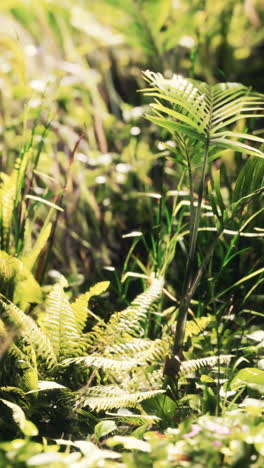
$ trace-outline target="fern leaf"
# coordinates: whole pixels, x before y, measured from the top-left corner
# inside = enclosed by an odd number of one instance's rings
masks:
[[[118,422],[130,425],[131,426],[141,426],[146,424],[150,426],[156,424],[160,419],[158,416],[145,414],[134,414],[129,410],[123,410],[123,411],[119,413],[115,413],[107,412],[107,415],[118,420]]]
[[[166,338],[153,340],[140,338],[126,337],[126,339],[123,343],[115,344],[108,346],[104,349],[104,355],[111,357],[115,359],[124,356],[128,359],[133,358],[137,360],[140,365],[140,362],[152,364],[151,363],[155,362],[156,363],[162,361],[168,353],[172,344],[171,340],[167,335]]]
[[[204,358],[186,361],[183,361],[181,364],[180,371],[180,375],[185,375],[192,372],[196,371],[204,367],[213,367],[219,364],[223,365],[224,364],[228,365],[233,356],[231,355],[221,355],[219,356],[212,356]]]
[[[79,333],[81,334],[86,324],[87,318],[89,314],[88,306],[90,298],[101,294],[107,289],[110,283],[107,281],[103,281],[105,282],[100,282],[90,288],[89,291],[79,296],[71,305],[75,315],[76,323]]]
[[[128,371],[135,367],[139,365],[143,365],[145,363],[139,361],[136,359],[128,358],[124,357],[123,359],[108,358],[100,356],[94,356],[92,355],[90,356],[73,358],[64,360],[61,363],[61,365],[68,365],[73,363],[76,364],[80,364],[84,365],[88,367],[95,367],[100,368],[105,370],[120,371],[124,370]]]
[[[166,356],[169,352],[169,350],[172,345],[172,339],[168,336],[164,339],[160,339],[150,340],[148,348],[147,348],[141,353],[137,356],[139,357],[147,363],[150,364],[161,362],[163,362]]]
[[[142,329],[141,324],[149,311],[151,306],[160,298],[164,282],[163,278],[153,278],[150,286],[142,294],[138,295],[130,305],[123,311],[114,313],[105,327],[97,325],[91,332],[91,336],[94,336],[94,340],[98,339],[98,345],[105,346],[111,343],[121,343],[124,341],[124,337],[130,335],[135,337],[142,334]]]
[[[54,286],[47,299],[46,310],[45,316],[42,320],[41,325],[44,329],[51,343],[56,356],[59,360],[64,357],[71,355],[77,349],[80,336],[79,335],[74,312],[64,291],[62,282],[54,285]]]
[[[186,325],[185,336],[185,341],[190,337],[194,335],[198,335],[204,331],[204,330],[212,320],[211,317],[199,317],[201,318],[197,318],[194,320],[187,321]]]
[[[15,363],[16,373],[18,373],[18,381],[19,385],[25,392],[34,390],[38,388],[38,373],[37,368],[36,355],[33,346],[30,344],[24,345],[20,343],[19,347],[13,343],[9,349],[9,355],[15,357]]]
[[[149,339],[139,338],[135,338],[131,337],[129,340],[122,343],[117,343],[109,344],[109,345],[105,347],[105,354],[110,356],[111,355],[121,356],[124,355],[129,356],[133,356],[137,354],[139,354],[149,348]]]
[[[126,309],[120,312],[114,313],[109,322],[109,328],[117,334],[124,332],[128,334],[129,333],[133,336],[141,333],[141,326],[140,324],[145,317],[153,303],[159,299],[161,295],[164,282],[163,278],[154,278],[151,283],[150,287],[145,290],[142,294],[138,295]]]
[[[88,389],[85,393],[85,395],[82,395],[79,403],[82,407],[89,406],[91,410],[104,411],[109,409],[129,407],[137,407],[140,402],[151,397],[163,392],[163,390],[158,390],[143,392],[138,392],[130,393],[122,389],[118,386],[96,386]]]
[[[45,360],[47,364],[47,368],[50,368],[57,364],[57,360],[52,345],[49,339],[42,331],[31,317],[25,314],[25,313],[12,303],[7,304],[0,298],[0,303],[3,309],[3,319],[13,326],[18,329],[18,332],[21,336],[25,336],[32,345],[36,351],[37,355]]]

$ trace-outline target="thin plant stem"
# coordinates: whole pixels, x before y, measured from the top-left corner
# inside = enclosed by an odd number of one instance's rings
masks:
[[[185,277],[182,302],[180,306],[174,339],[173,349],[173,353],[179,357],[181,357],[183,342],[185,333],[185,329],[188,311],[193,293],[192,281],[193,273],[193,264],[196,252],[198,232],[200,223],[202,199],[205,185],[205,181],[209,149],[209,140],[208,138],[205,148],[205,154],[203,163],[201,179],[199,189],[198,203],[194,213],[194,220],[191,232],[190,251],[188,258]]]

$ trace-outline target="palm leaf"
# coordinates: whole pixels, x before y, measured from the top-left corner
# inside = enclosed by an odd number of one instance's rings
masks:
[[[156,103],[150,104],[154,114],[146,117],[157,124],[166,128],[173,134],[179,132],[198,141],[207,142],[210,147],[234,149],[239,152],[245,153],[264,158],[264,153],[258,149],[240,140],[248,140],[258,143],[264,143],[264,139],[251,135],[238,133],[230,130],[230,126],[241,119],[256,117],[263,117],[264,105],[263,95],[253,92],[247,87],[237,83],[221,83],[212,85],[184,78],[179,75],[175,75],[170,79],[165,79],[161,74],[148,71],[144,73],[145,79],[153,86],[144,90],[145,94],[154,98]]]

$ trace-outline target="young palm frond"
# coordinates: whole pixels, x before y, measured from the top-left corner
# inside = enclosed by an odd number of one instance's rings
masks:
[[[264,117],[259,113],[264,110],[264,100],[263,95],[252,91],[247,87],[237,83],[219,83],[211,86],[205,83],[183,78],[179,75],[175,75],[170,79],[165,79],[161,74],[147,71],[143,74],[152,87],[144,90],[145,94],[155,98],[155,103],[150,105],[156,116],[146,116],[149,120],[169,130],[172,134],[179,133],[191,138],[208,146],[210,150],[209,161],[214,159],[222,153],[222,148],[234,149],[240,152],[245,152],[255,156],[264,157],[264,153],[248,144],[243,143],[237,140],[248,140],[258,143],[264,143],[264,139],[253,135],[237,133],[226,129],[232,124],[241,119],[252,117]],[[200,150],[204,156],[204,146],[200,146]]]
[[[178,373],[179,367],[175,354],[181,358],[188,310],[192,298],[204,270],[213,252],[215,242],[210,248],[202,266],[195,276],[193,271],[201,214],[202,201],[205,187],[207,169],[208,163],[223,154],[224,150],[229,149],[259,157],[264,159],[264,153],[260,150],[249,144],[250,142],[264,144],[264,139],[247,133],[238,133],[229,127],[242,119],[253,117],[263,117],[264,103],[263,96],[238,83],[222,83],[211,85],[193,80],[186,79],[179,75],[175,75],[170,79],[166,79],[161,74],[147,71],[143,74],[152,87],[144,90],[145,94],[154,98],[155,103],[150,104],[154,115],[146,116],[150,121],[168,130],[173,136],[177,144],[174,151],[176,162],[186,167],[189,179],[191,212],[190,221],[190,243],[183,287],[183,298],[181,302],[172,351],[172,357],[168,356],[165,372],[172,376]],[[198,191],[198,200],[196,207],[194,203],[193,178],[193,169],[202,166]]]

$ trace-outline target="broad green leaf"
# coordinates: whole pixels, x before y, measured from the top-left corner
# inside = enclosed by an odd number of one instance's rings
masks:
[[[232,380],[230,386],[231,390],[236,390],[244,386],[248,386],[249,387],[257,390],[262,393],[264,393],[264,371],[260,369],[256,368],[245,368],[241,370],[240,370]]]
[[[103,437],[116,430],[117,428],[116,424],[114,421],[110,420],[103,420],[95,426],[94,431],[94,433],[96,437],[98,440]]]
[[[7,400],[5,400],[1,398],[0,400],[5,406],[9,407],[12,413],[12,416],[14,420],[24,435],[29,436],[34,436],[38,435],[38,431],[36,427],[32,422],[27,420],[24,411],[17,405]]]
[[[152,397],[147,400],[144,401],[140,404],[144,407],[143,408],[148,414],[152,414],[162,419],[168,419],[172,418],[175,414],[177,407],[177,405],[174,400],[173,400],[168,396],[163,394],[159,394]]]
[[[121,444],[125,449],[130,450],[137,450],[143,452],[147,452],[147,453],[151,451],[151,445],[147,442],[134,438],[136,437],[128,436],[115,436],[110,439],[109,438],[106,442],[109,447],[114,447]]]

